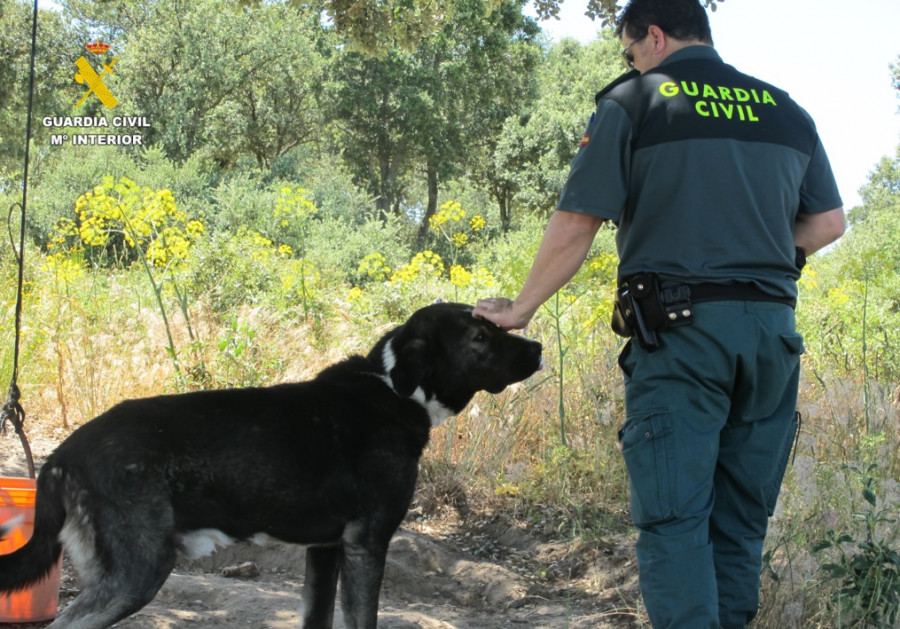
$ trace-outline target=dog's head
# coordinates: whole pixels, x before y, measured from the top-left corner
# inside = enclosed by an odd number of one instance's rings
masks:
[[[380,367],[388,384],[402,397],[413,397],[426,407],[435,425],[460,412],[477,392],[483,390],[497,394],[509,385],[527,378],[541,367],[541,343],[508,333],[487,321],[473,318],[471,306],[451,303],[438,303],[423,308],[414,313],[406,323],[388,333],[369,354],[368,359]]]

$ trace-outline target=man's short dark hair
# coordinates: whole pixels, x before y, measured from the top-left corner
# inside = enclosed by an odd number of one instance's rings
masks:
[[[620,38],[625,31],[632,39],[638,39],[646,35],[650,26],[655,25],[668,35],[679,40],[698,40],[712,45],[712,37],[707,12],[698,0],[631,0],[618,16],[616,33]]]

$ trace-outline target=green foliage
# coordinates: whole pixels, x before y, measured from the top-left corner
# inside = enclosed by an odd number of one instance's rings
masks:
[[[283,364],[277,364],[279,360],[270,359],[259,345],[258,334],[251,323],[241,319],[236,315],[227,315],[223,323],[222,330],[217,339],[217,355],[210,369],[214,370],[216,383],[221,386],[241,386],[248,387],[265,385],[273,369],[280,372],[283,368]]]
[[[894,515],[895,510],[891,508],[878,508],[878,500],[875,491],[875,480],[872,474],[875,464],[864,471],[854,467],[849,468],[862,482],[861,494],[866,504],[866,510],[854,513],[854,517],[861,523],[862,535],[857,537],[850,533],[841,533],[828,529],[825,539],[815,544],[812,551],[816,553],[835,548],[838,556],[836,562],[825,563],[820,567],[829,577],[839,583],[839,589],[833,596],[834,614],[842,627],[881,627],[896,626],[900,618],[900,548],[895,546],[897,542]],[[884,524],[895,531],[894,535],[882,537],[878,534]],[[849,553],[844,549],[847,544],[853,544],[857,550]]]
[[[624,71],[619,57],[617,44],[611,38],[583,45],[573,40],[566,40],[549,46],[537,77],[539,92],[537,100],[505,120],[501,134],[494,145],[489,166],[479,173],[501,205],[501,213],[508,221],[513,209],[518,208],[545,215],[554,208],[565,181],[569,165],[576,152],[589,118],[595,107],[594,96],[598,90]]]
[[[4,0],[0,5],[0,127],[0,189],[5,188],[9,179],[22,177],[25,146],[25,134],[29,93],[29,83],[32,28],[32,3],[21,0]],[[56,11],[40,10],[38,18],[38,36],[36,50],[32,134],[36,147],[47,142],[50,131],[40,124],[42,117],[57,115],[70,109],[78,99],[73,90],[74,61],[81,53],[82,38],[75,27],[69,24]],[[71,59],[71,66],[61,63],[59,59]]]
[[[299,160],[295,168],[286,167],[284,172],[279,171],[278,164],[273,168],[274,180],[308,182],[310,198],[321,211],[322,218],[336,218],[346,225],[361,228],[369,224],[374,213],[375,204],[371,197],[353,184],[352,178],[343,165],[327,156],[319,159],[312,156],[305,160]],[[294,150],[290,155],[295,155],[299,152]]]
[[[215,312],[229,312],[243,304],[258,304],[266,300],[268,293],[275,289],[275,274],[279,259],[277,255],[271,255],[271,242],[255,232],[240,229],[237,233],[219,232],[212,233],[197,246],[187,282],[191,290],[206,297]]]
[[[900,152],[892,159],[884,158],[872,173],[868,184],[862,188],[863,205],[849,212],[851,228],[828,255],[814,257],[800,282],[802,306],[798,311],[817,370],[837,369],[846,374],[863,374],[884,381],[896,381],[900,375],[900,268]]]
[[[440,3],[421,0],[378,2],[374,0],[325,0],[324,5],[339,30],[345,34],[362,49],[377,54],[396,47],[414,48],[422,38],[439,24],[446,21],[452,22],[458,18],[458,13],[469,4],[466,0],[446,0]],[[616,0],[582,0],[586,16],[600,20],[604,26],[613,25],[619,9]],[[533,4],[539,17],[545,19],[557,17],[562,0],[534,0]],[[501,4],[500,0],[492,0],[483,6],[482,11],[488,15]],[[714,11],[722,0],[704,0],[704,4]],[[244,0],[249,4],[257,0]]]
[[[205,295],[216,312],[228,312],[244,304],[266,304],[288,310],[298,307],[305,317],[321,316],[323,306],[321,300],[324,283],[323,273],[311,260],[295,251],[291,246],[271,240],[259,232],[248,228],[240,228],[234,233],[216,233],[205,239],[197,246],[194,263],[186,271],[187,287],[193,294]]]
[[[396,217],[384,221],[378,220],[351,221],[341,217],[324,217],[310,225],[310,246],[309,257],[318,268],[322,269],[332,283],[338,284],[345,282],[358,285],[360,279],[358,273],[361,260],[374,251],[382,250],[388,257],[390,266],[395,267],[412,255],[410,225]]]
[[[369,53],[381,54],[396,47],[412,48],[440,22],[445,19],[453,20],[455,3],[449,2],[441,3],[409,1],[386,2],[373,0],[326,0],[324,4],[329,17],[333,20],[338,29],[347,34],[356,47]]]
[[[181,163],[196,152],[220,167],[233,167],[242,156],[252,156],[260,168],[269,168],[274,161],[298,145],[317,140],[322,117],[317,97],[324,78],[323,58],[317,44],[325,33],[312,15],[279,3],[265,4],[247,12],[224,0],[184,4],[170,0],[157,2],[144,23],[131,34],[120,62],[124,110],[145,115],[154,125],[145,136],[145,142],[161,144],[169,157]]]
[[[522,16],[520,3],[504,0],[488,12],[480,0],[457,4],[455,20],[446,22],[418,43],[415,50],[393,49],[374,57],[349,48],[335,58],[334,72],[343,79],[332,84],[333,120],[340,133],[336,140],[343,161],[357,184],[373,197],[381,214],[399,213],[414,178],[424,170],[428,181],[428,198],[422,221],[426,221],[436,211],[438,183],[467,171],[467,165],[493,141],[504,119],[519,110],[532,94],[532,72],[538,59],[538,48],[533,39],[537,31],[533,22]]]

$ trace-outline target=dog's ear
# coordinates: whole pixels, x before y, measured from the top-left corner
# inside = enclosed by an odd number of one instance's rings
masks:
[[[409,397],[421,384],[425,374],[426,364],[426,342],[421,339],[413,339],[396,348],[396,362],[389,374],[395,390],[402,397]]]

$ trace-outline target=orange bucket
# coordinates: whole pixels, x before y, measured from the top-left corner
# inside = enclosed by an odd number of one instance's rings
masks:
[[[26,589],[11,593],[0,595],[0,623],[18,623],[37,622],[52,619],[56,614],[58,603],[62,558],[44,580]],[[34,520],[34,511],[36,491],[36,481],[30,478],[0,477],[0,524],[21,515],[25,520],[4,539],[0,541],[0,555],[11,553],[25,544],[32,535]]]

